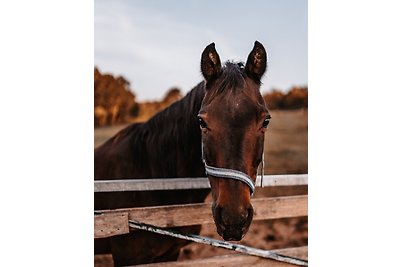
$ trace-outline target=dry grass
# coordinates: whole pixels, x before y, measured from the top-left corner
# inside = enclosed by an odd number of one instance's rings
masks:
[[[119,131],[126,127],[129,124],[122,124],[124,125],[112,126],[108,126],[94,129],[94,146],[95,148],[102,144],[107,140],[114,135]]]
[[[308,173],[308,110],[294,110],[292,111],[271,111],[272,118],[266,134],[265,143],[265,160],[266,164],[265,169],[265,173],[270,174],[293,174]]]

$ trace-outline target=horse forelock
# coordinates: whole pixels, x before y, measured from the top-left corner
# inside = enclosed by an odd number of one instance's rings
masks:
[[[244,75],[244,62],[240,62],[226,61],[222,69],[221,74],[215,81],[211,81],[211,85],[208,89],[209,93],[208,92],[210,99],[214,98],[222,93],[226,92],[227,93],[232,91],[243,90],[245,84]]]

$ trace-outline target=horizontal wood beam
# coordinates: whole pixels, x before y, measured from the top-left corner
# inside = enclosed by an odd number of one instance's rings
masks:
[[[123,212],[116,214],[107,214],[95,215],[94,220],[94,238],[101,238],[129,233],[128,213]]]
[[[96,213],[111,216],[121,214],[128,214],[128,219],[160,227],[174,227],[213,223],[213,219],[211,209],[211,203],[200,203],[198,204],[172,205],[166,206],[145,207],[110,210],[96,211]],[[300,195],[294,196],[267,198],[252,199],[252,203],[254,210],[253,220],[262,220],[294,217],[307,216],[308,212],[308,195]],[[115,229],[114,225],[109,221],[100,226],[100,221],[98,227],[105,229],[108,227]]]
[[[211,188],[207,177],[202,177],[198,178],[180,178],[146,179],[130,179],[108,180],[94,180],[94,192],[110,192],[133,191],[169,190],[190,189],[200,189]],[[288,175],[264,175],[261,184],[261,176],[257,176],[256,186],[260,187],[262,183],[263,187],[272,186],[283,186],[304,185],[308,185],[308,174],[292,174]]]
[[[194,266],[199,267],[221,266],[228,267],[241,267],[246,266],[259,267],[263,266],[276,267],[291,267],[296,265],[289,264],[262,258],[254,256],[238,254],[229,254],[227,255],[219,256],[202,259],[192,260],[173,262],[166,262],[154,264],[150,264],[136,265],[138,267],[190,267]],[[302,247],[286,248],[285,249],[271,250],[274,252],[283,255],[299,258],[304,260],[308,260],[308,249],[307,245]]]

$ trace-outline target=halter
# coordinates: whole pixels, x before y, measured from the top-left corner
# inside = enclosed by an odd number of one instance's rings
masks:
[[[223,168],[219,168],[207,165],[204,155],[203,142],[202,144],[202,159],[205,166],[206,173],[207,175],[211,175],[217,177],[231,179],[238,180],[244,183],[248,186],[249,186],[251,193],[251,195],[253,195],[255,188],[255,182],[253,182],[251,178],[246,174],[238,170]],[[264,160],[264,153],[263,151],[261,166],[261,178],[263,178]]]

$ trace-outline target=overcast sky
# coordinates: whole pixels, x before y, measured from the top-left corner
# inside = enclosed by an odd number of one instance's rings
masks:
[[[170,87],[177,86],[185,93],[202,80],[200,69],[200,57],[203,50],[209,43],[214,42],[222,61],[231,60],[246,60],[256,39],[265,46],[268,56],[268,70],[263,79],[262,91],[265,92],[273,88],[285,90],[294,85],[307,85],[307,0],[276,0],[229,1],[225,0],[213,1],[178,0],[106,1],[95,0],[94,5],[94,62],[100,71],[124,76],[131,83],[131,87],[140,101],[161,98]]]

